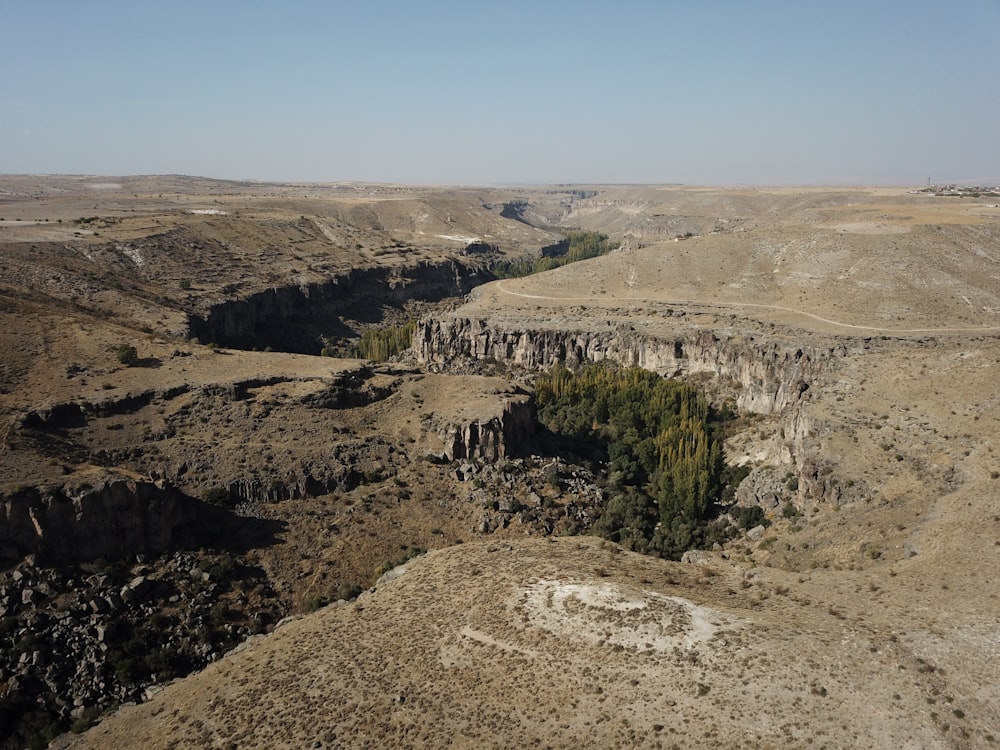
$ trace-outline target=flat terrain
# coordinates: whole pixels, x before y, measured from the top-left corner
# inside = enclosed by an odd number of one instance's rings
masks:
[[[390,186],[258,185],[171,178],[17,178],[0,179],[0,403],[3,486],[65,481],[95,470],[94,462],[32,449],[16,429],[18,414],[75,399],[93,402],[184,385],[190,389],[107,426],[98,420],[70,437],[88,453],[140,444],[145,450],[112,470],[166,474],[189,494],[253,473],[294,483],[306,467],[368,467],[370,482],[346,491],[263,505],[259,511],[288,525],[283,542],[258,554],[299,612],[306,597],[346,581],[369,587],[381,562],[398,560],[410,547],[436,548],[356,600],[307,614],[62,744],[83,747],[639,746],[992,748],[1000,735],[1000,508],[1000,406],[995,383],[1000,361],[1000,213],[995,198],[938,197],[899,189],[729,189],[588,186],[522,190],[452,190]],[[624,242],[613,254],[531,277],[498,281],[476,288],[465,301],[427,314],[471,318],[502,330],[626,331],[655,338],[707,330],[725,339],[838,352],[795,409],[753,419],[727,445],[728,459],[782,480],[808,466],[817,492],[788,486],[766,529],[680,563],[643,558],[591,537],[547,538],[532,523],[482,526],[482,490],[504,500],[503,483],[479,488],[421,457],[442,449],[445,426],[490,417],[518,385],[504,379],[428,373],[410,362],[383,366],[278,352],[218,351],[180,337],[189,314],[269,286],[318,280],[346,268],[457,258],[474,238],[509,256],[535,252],[556,239],[559,226],[597,230]],[[319,410],[312,399],[352,381],[365,402]],[[145,367],[121,367],[107,347],[134,340]],[[228,385],[249,380],[249,399],[226,398]],[[708,383],[731,394],[734,383]]]

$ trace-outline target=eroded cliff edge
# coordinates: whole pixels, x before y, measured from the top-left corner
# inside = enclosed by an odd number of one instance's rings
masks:
[[[29,555],[35,555],[39,562],[49,565],[70,564],[102,558],[114,560],[127,558],[139,553],[158,555],[184,545],[197,545],[210,539],[221,527],[226,512],[194,500],[164,482],[150,482],[106,473],[96,479],[95,483],[19,489],[12,493],[0,496],[0,566],[16,564]]]
[[[846,347],[814,348],[798,347],[791,349],[772,341],[750,335],[723,336],[709,331],[696,331],[671,337],[656,337],[623,328],[602,332],[543,329],[508,328],[483,319],[451,317],[447,318],[425,318],[418,323],[412,346],[419,362],[430,365],[444,365],[462,359],[485,360],[492,359],[531,370],[545,369],[559,363],[572,367],[590,362],[611,361],[630,366],[634,365],[673,377],[706,373],[718,378],[729,378],[739,387],[735,402],[741,411],[763,414],[776,414],[799,402],[815,380],[828,370],[833,361],[846,352]]]
[[[505,324],[482,318],[456,315],[420,319],[412,343],[417,360],[433,369],[459,369],[463,363],[499,362],[537,372],[559,363],[571,367],[592,362],[610,361],[645,368],[670,377],[706,375],[733,400],[741,413],[767,416],[772,428],[772,435],[753,448],[755,461],[766,471],[788,473],[795,477],[792,500],[800,507],[818,501],[840,502],[843,488],[831,479],[829,469],[818,455],[814,438],[817,426],[808,406],[815,390],[835,368],[839,359],[852,351],[850,342],[824,339],[823,346],[803,346],[753,333],[689,329],[657,336],[624,326],[602,330],[562,330],[539,323],[537,328]],[[729,456],[732,461],[749,460],[749,456]]]
[[[438,262],[419,262],[407,267],[378,267],[353,269],[327,279],[260,289],[242,297],[208,303],[203,309],[188,315],[187,336],[233,348],[319,353],[321,335],[345,336],[356,335],[341,321],[344,315],[379,322],[387,307],[401,308],[410,301],[434,302],[453,297],[459,297],[493,277],[482,261],[450,259]]]

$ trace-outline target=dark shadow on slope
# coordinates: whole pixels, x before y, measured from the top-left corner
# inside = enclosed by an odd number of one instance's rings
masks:
[[[0,530],[0,567],[12,566],[33,555],[39,564],[58,566],[102,559],[111,560],[132,559],[138,554],[156,556],[181,550],[213,548],[236,554],[277,544],[285,527],[284,522],[242,517],[225,508],[214,507],[189,496],[170,486],[112,476],[93,486],[19,488],[0,500],[6,511]]]

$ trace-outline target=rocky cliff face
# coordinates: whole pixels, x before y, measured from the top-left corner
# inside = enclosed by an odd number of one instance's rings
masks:
[[[0,566],[11,565],[29,555],[35,555],[42,562],[51,565],[99,559],[119,559],[139,553],[160,553],[170,548],[182,536],[191,536],[211,509],[166,485],[121,478],[105,478],[95,486],[36,488],[23,489],[0,499]]]
[[[444,455],[448,460],[461,459],[477,459],[489,463],[494,463],[501,459],[523,455],[534,433],[535,417],[534,401],[528,394],[504,399],[501,415],[484,420],[480,419],[462,424],[451,424],[440,430],[444,445]]]
[[[509,329],[498,328],[483,320],[465,318],[423,319],[418,324],[413,344],[418,360],[428,364],[442,364],[463,359],[493,359],[534,370],[547,368],[557,363],[572,367],[580,364],[607,360],[646,368],[668,376],[676,376],[706,373],[722,378],[729,378],[739,385],[738,407],[743,411],[772,415],[797,402],[838,352],[831,350],[784,349],[777,344],[752,337],[723,338],[705,330],[671,339],[653,338],[628,329],[599,332]]]
[[[316,330],[337,334],[345,332],[339,317],[350,311],[376,310],[386,306],[401,306],[409,300],[435,301],[463,295],[491,278],[485,264],[470,259],[466,264],[451,260],[436,263],[422,262],[407,268],[378,267],[352,270],[340,276],[307,285],[275,287],[252,294],[245,298],[227,301],[211,306],[205,314],[189,314],[187,336],[233,348],[267,348],[304,353],[318,353],[319,346],[315,335]]]
[[[228,552],[206,551],[208,547],[232,546],[233,526],[220,533],[211,523],[225,512],[206,506],[203,514],[195,502],[166,487],[111,477],[96,487],[19,491],[0,499],[0,679],[4,685],[2,715],[3,747],[44,746],[26,739],[42,727],[67,729],[74,720],[85,726],[113,706],[148,699],[162,682],[204,667],[241,641],[277,622],[287,611],[259,567],[241,564]],[[192,543],[191,551],[182,549],[184,541]]]
[[[746,488],[753,498],[742,498],[744,503],[774,507],[772,495],[793,501],[800,508],[816,502],[841,502],[841,488],[830,484],[823,466],[817,465],[810,436],[816,427],[809,413],[810,388],[832,368],[837,358],[847,353],[846,344],[828,348],[789,347],[785,344],[753,336],[724,336],[708,331],[697,331],[666,338],[652,337],[624,327],[608,332],[502,328],[481,319],[455,317],[420,320],[412,344],[418,360],[429,365],[446,365],[462,361],[492,359],[534,370],[545,369],[557,363],[573,366],[606,360],[646,368],[667,376],[682,376],[702,373],[733,382],[738,410],[772,416],[774,433],[768,464],[781,479],[782,492],[765,492],[761,498]],[[476,434],[472,430],[468,436],[455,434],[456,444],[475,442]],[[448,458],[465,455],[458,451]],[[794,481],[783,478],[790,474]]]

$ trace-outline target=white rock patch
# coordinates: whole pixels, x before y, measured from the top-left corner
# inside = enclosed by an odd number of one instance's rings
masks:
[[[145,261],[139,249],[128,246],[120,246],[120,251],[134,263],[137,267],[141,267],[145,265]]]
[[[457,235],[444,235],[438,234],[437,237],[444,239],[460,242],[467,244],[475,243],[481,240],[477,237],[473,237]]]
[[[541,579],[530,583],[523,591],[521,602],[529,624],[557,635],[640,650],[670,651],[677,647],[688,648],[711,639],[720,627],[731,627],[737,623],[736,619],[721,612],[697,605],[685,599],[626,587],[611,583],[578,583]]]

